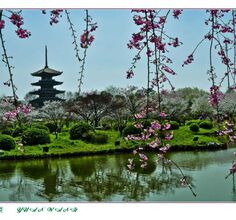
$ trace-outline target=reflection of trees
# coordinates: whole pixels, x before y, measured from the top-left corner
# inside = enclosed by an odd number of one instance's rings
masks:
[[[58,188],[64,178],[66,181],[66,172],[65,172],[63,164],[58,165],[56,161],[52,161],[45,159],[47,160],[42,160],[30,161],[24,162],[20,168],[24,175],[29,178],[40,183],[41,189],[36,193],[41,197],[45,198],[49,201],[52,201],[57,194],[58,196],[59,192]]]
[[[138,168],[131,173],[125,168],[121,164],[125,165],[127,162],[127,158],[123,156],[112,157],[113,159],[112,164],[119,164],[119,166],[108,166],[112,159],[109,160],[102,164],[101,163],[91,162],[94,158],[87,158],[83,160],[78,161],[76,167],[78,172],[75,172],[75,162],[70,163],[72,167],[71,168],[75,176],[69,184],[67,192],[72,191],[75,198],[76,194],[75,190],[68,190],[72,187],[80,187],[81,190],[76,192],[79,194],[86,194],[86,200],[92,201],[111,200],[111,197],[115,198],[117,197],[121,198],[126,201],[139,201],[144,200],[151,193],[165,193],[174,192],[174,188],[180,187],[180,181],[181,175],[177,173],[173,173],[161,172],[157,177],[157,173],[152,174],[156,168],[162,171],[164,170],[160,167],[156,167],[156,163],[153,157],[150,163],[147,167],[147,170]],[[89,171],[85,177],[84,172],[79,172],[79,168],[85,167]],[[91,172],[91,167],[86,167],[87,163],[92,164],[93,172]],[[80,164],[84,162],[84,165]],[[191,181],[190,177],[189,179],[190,183]]]
[[[6,187],[10,191],[9,200],[16,201],[20,201],[24,200],[28,201],[45,200],[50,201],[61,200],[66,201],[70,200],[75,201],[81,200],[84,201],[122,201],[143,201],[150,197],[151,193],[156,195],[167,194],[174,193],[176,189],[180,187],[180,181],[181,176],[177,170],[173,170],[163,169],[161,165],[157,164],[155,155],[149,155],[149,163],[146,169],[137,168],[130,172],[126,167],[129,155],[120,154],[116,155],[97,156],[73,158],[68,160],[44,160],[20,162],[14,177],[8,179]]]
[[[15,171],[16,165],[17,164],[11,161],[1,161],[0,164],[0,176],[1,180],[4,179],[8,179],[12,176],[13,176]]]

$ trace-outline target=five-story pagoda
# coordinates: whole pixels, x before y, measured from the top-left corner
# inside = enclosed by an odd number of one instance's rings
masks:
[[[38,82],[32,83],[31,84],[31,85],[36,86],[40,86],[40,89],[30,92],[30,94],[34,95],[38,95],[39,97],[30,101],[31,104],[35,107],[42,107],[44,102],[47,101],[62,101],[64,100],[56,96],[58,94],[66,92],[64,91],[58,90],[54,88],[54,86],[59,85],[60,85],[64,82],[59,82],[53,79],[54,76],[57,76],[62,74],[62,72],[52,69],[48,67],[47,52],[47,47],[45,47],[45,67],[37,72],[31,73],[32,76],[41,77],[41,78]]]

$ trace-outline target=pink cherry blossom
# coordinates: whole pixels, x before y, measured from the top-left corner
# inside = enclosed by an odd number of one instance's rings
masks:
[[[160,112],[159,116],[162,118],[168,117],[166,116],[168,115],[164,112]]]
[[[154,130],[161,130],[161,124],[159,122],[155,121],[151,122],[151,128]]]
[[[64,11],[60,9],[55,9],[57,10],[51,10],[50,13],[50,25],[51,25],[55,24],[59,22],[59,17],[63,16],[60,14]]]
[[[141,160],[146,161],[148,160],[148,157],[144,154],[140,153],[139,156]]]
[[[188,60],[185,60],[183,65],[182,66],[190,64],[194,61],[193,54],[190,54],[187,59]]]
[[[135,113],[135,117],[136,119],[140,119],[144,118],[144,114],[140,113],[136,114]]]
[[[179,17],[182,13],[183,10],[173,10],[173,17],[177,19],[179,19]]]
[[[31,35],[32,34],[28,31],[24,29],[20,28],[19,27],[16,31],[16,33],[19,37],[23,39],[26,38],[30,37]]]
[[[131,70],[130,70],[126,72],[127,74],[126,78],[129,79],[133,77],[134,76],[134,72]]]
[[[22,16],[17,13],[12,13],[10,17],[10,20],[12,23],[13,24],[19,28],[23,25],[24,21],[23,23],[23,19]]]

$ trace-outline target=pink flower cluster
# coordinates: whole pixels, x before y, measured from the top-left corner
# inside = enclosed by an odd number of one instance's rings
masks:
[[[137,49],[141,49],[140,44],[140,42],[144,39],[144,35],[140,33],[134,34],[136,33],[132,34],[132,38],[127,45],[129,49],[135,48]]]
[[[161,69],[168,73],[172,75],[176,75],[176,72],[169,67],[165,65],[162,65]]]
[[[167,46],[178,47],[182,44],[176,36],[176,38],[170,37],[167,33],[163,34],[164,29],[167,19],[169,12],[164,16],[163,15],[159,15],[160,13],[154,10],[131,10],[135,13],[133,17],[134,23],[139,26],[139,31],[132,34],[132,38],[126,46],[130,49],[136,49],[139,51],[138,54],[144,49],[146,49],[146,56],[153,59],[152,63],[155,65],[158,65],[158,60],[160,60],[163,65],[164,71],[174,75],[176,74],[171,68],[166,65],[172,62],[169,58],[165,56],[165,60],[161,58],[164,53],[168,52]],[[127,79],[131,78],[134,74],[133,75],[133,70],[136,66],[135,64],[139,59],[134,58],[131,67],[127,73]],[[173,10],[173,16],[177,19],[182,12],[182,10]],[[160,83],[160,79],[152,82],[153,87]],[[157,59],[157,57],[153,58],[156,53],[156,52],[160,52],[161,57]],[[166,77],[163,77],[162,82],[168,81]]]
[[[190,54],[186,60],[185,60],[183,65],[182,66],[191,64],[194,60],[193,55],[194,54]]]
[[[81,48],[88,48],[94,40],[94,36],[92,34],[91,36],[89,31],[86,31],[81,35],[80,40],[80,44]]]
[[[183,10],[178,10],[180,9],[176,10],[173,10],[173,17],[177,19],[179,19],[179,17],[182,13]]]
[[[226,55],[223,49],[221,49],[218,53],[219,56],[221,57],[222,63],[226,65],[226,66],[229,65],[230,61],[230,60]]]
[[[10,19],[11,23],[17,27],[17,30],[15,31],[18,36],[18,37],[23,39],[27,38],[31,36],[31,33],[27,30],[22,28],[23,23],[24,25],[23,17],[18,13],[12,12],[11,17],[10,15]]]
[[[209,103],[214,107],[215,107],[219,104],[220,100],[221,99],[223,95],[220,91],[220,90],[219,86],[212,86],[211,88],[210,86],[210,90]]]
[[[127,74],[126,78],[129,79],[133,77],[134,76],[134,72],[131,70],[130,70],[126,72]]]
[[[88,27],[89,27],[88,29],[84,30],[84,32],[80,37],[80,44],[81,48],[87,48],[91,45],[95,38],[94,37],[91,33],[95,31],[96,31],[97,27],[98,29],[97,23],[92,23],[92,19],[90,16],[84,20],[86,21]]]
[[[23,117],[27,117],[30,112],[31,112],[31,107],[32,107],[31,105],[25,106],[27,105],[22,105],[20,106],[16,109],[11,111],[5,112],[3,118],[4,120],[9,121],[15,120],[20,113],[21,113],[25,116]]]
[[[55,24],[59,22],[59,17],[62,17],[61,13],[64,11],[60,9],[55,9],[57,10],[51,10],[50,13],[50,25],[51,25]],[[46,13],[44,9],[43,13],[45,14]]]

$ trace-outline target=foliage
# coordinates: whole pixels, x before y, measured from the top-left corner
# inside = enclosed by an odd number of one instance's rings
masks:
[[[108,135],[104,133],[95,133],[91,131],[87,132],[89,133],[84,134],[84,137],[83,138],[86,142],[96,144],[106,144],[108,141]]]
[[[203,121],[199,123],[199,127],[201,128],[208,129],[212,129],[213,127],[213,123],[209,121]]]
[[[82,118],[88,123],[91,123],[96,128],[99,124],[100,120],[108,114],[112,99],[112,95],[108,93],[105,91],[100,92],[94,91],[86,93],[85,93],[79,96],[74,100],[69,100],[67,104],[69,112],[73,112],[77,114]]]
[[[191,123],[193,124],[190,124],[189,129],[194,132],[198,132],[199,130],[199,125],[195,123]]]
[[[16,137],[21,136],[24,131],[24,128],[22,127],[17,127],[13,130],[12,135],[14,137]]]
[[[41,117],[49,122],[53,123],[57,130],[58,132],[61,127],[62,127],[63,123],[63,118],[65,114],[63,106],[63,103],[59,101],[46,101],[43,106],[40,110]]]
[[[179,129],[179,123],[175,121],[170,121],[170,126],[171,124],[170,130],[174,130]]]
[[[32,128],[36,128],[40,129],[45,130],[48,132],[50,132],[50,130],[46,125],[37,123],[35,124],[34,125],[33,123]]]
[[[171,93],[163,95],[163,99],[161,105],[162,103],[163,109],[166,113],[170,119],[179,120],[184,117],[184,116],[188,114],[188,101],[187,101],[182,98],[177,94]]]
[[[86,138],[86,134],[88,134],[88,132],[93,130],[92,126],[88,125],[90,124],[84,123],[80,123],[75,125],[70,129],[70,139],[75,140],[81,140],[79,139],[84,140]]]
[[[231,91],[227,93],[226,92],[222,99],[220,103],[219,104],[219,110],[221,114],[226,114],[232,116],[234,116],[236,113],[236,102],[235,104],[236,97],[236,93],[235,91]]]
[[[129,125],[123,129],[123,137],[125,137],[129,135],[132,135],[141,134],[142,130],[141,129],[136,127],[133,125]]]
[[[14,131],[14,129],[12,128],[7,127],[5,128],[0,132],[3,134],[12,136],[12,135]]]
[[[43,129],[35,128],[30,128],[23,132],[22,137],[22,143],[25,145],[30,145],[45,144],[50,143],[50,139],[49,132]]]
[[[50,122],[46,122],[48,123],[45,123],[45,127],[47,127],[50,133],[56,132],[57,131],[57,127],[54,123]]]
[[[203,121],[198,119],[196,120],[191,120],[186,122],[186,125],[190,125],[194,123],[199,124]]]
[[[199,117],[204,118],[204,119],[208,117],[212,117],[214,112],[214,110],[212,106],[210,104],[208,99],[208,95],[203,95],[193,100],[193,103],[191,107],[191,112],[195,117]]]
[[[15,142],[14,138],[8,135],[6,135],[2,134],[1,136],[0,134],[0,149],[8,151],[15,148]]]

